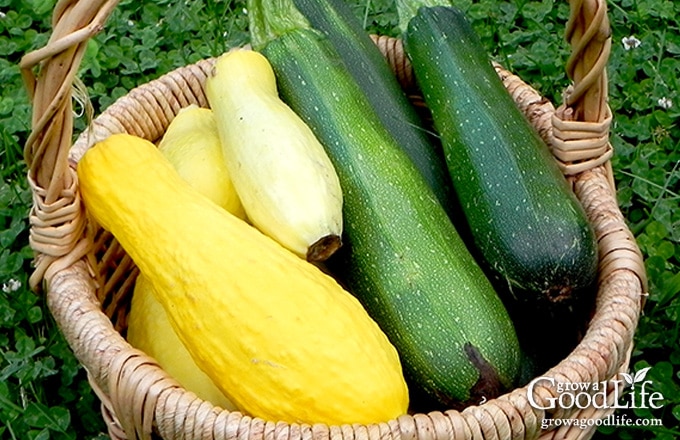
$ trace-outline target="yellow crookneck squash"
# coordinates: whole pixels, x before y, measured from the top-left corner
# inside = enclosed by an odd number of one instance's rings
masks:
[[[408,393],[397,352],[377,325],[358,302],[332,278],[201,195],[182,179],[152,143],[121,133],[99,143],[85,153],[77,168],[82,196],[88,213],[104,228],[111,231],[151,283],[176,332],[198,365],[237,407],[250,415],[273,421],[337,424],[355,423],[368,424],[394,419],[407,411]]]

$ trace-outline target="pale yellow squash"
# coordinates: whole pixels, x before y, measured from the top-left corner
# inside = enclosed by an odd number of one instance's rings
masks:
[[[158,147],[163,154],[171,163],[182,177],[200,192],[232,213],[240,217],[245,217],[245,212],[234,186],[223,156],[222,147],[217,129],[215,117],[212,110],[191,105],[180,110],[170,123]]]
[[[163,369],[186,389],[193,392],[200,398],[228,410],[233,410],[237,408],[202,370],[198,367],[188,351],[175,333],[171,325],[166,312],[155,296],[152,287],[146,277],[140,274],[136,280],[128,320],[127,340],[133,346],[143,351],[156,360]]]
[[[178,335],[196,362],[237,407],[251,415],[274,421],[336,424],[382,422],[407,412],[408,394],[397,352],[357,300],[315,266],[296,256],[271,239],[216,205],[189,186],[151,143],[129,135],[114,135],[90,149],[77,165],[80,188],[86,208],[101,226],[111,231],[151,282]]]
[[[341,245],[342,223],[342,190],[334,167],[324,148],[307,125],[278,95],[275,75],[267,59],[258,52],[243,49],[229,51],[217,59],[212,74],[206,81],[206,95],[215,115],[226,163],[249,220],[259,229],[298,255],[311,261],[324,261]]]

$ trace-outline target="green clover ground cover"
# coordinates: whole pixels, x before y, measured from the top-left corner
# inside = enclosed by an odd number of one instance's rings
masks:
[[[620,205],[644,254],[650,283],[645,312],[641,318],[630,370],[638,371],[651,366],[647,378],[664,397],[662,408],[620,410],[617,414],[633,419],[658,418],[664,426],[600,428],[598,437],[628,439],[680,439],[680,236],[680,118],[680,31],[680,3],[669,0],[610,0],[609,7],[613,44],[609,65],[610,104],[615,116],[611,139],[616,151],[613,161]],[[30,106],[21,81],[18,62],[25,53],[46,44],[54,0],[0,0],[0,142],[0,225],[0,439],[106,439],[97,401],[82,370],[53,322],[43,299],[26,288],[32,255],[28,242],[27,219],[31,197],[26,185],[22,150],[30,129]],[[224,0],[179,1],[175,0],[139,1],[123,0],[115,11],[104,31],[89,43],[81,74],[96,113],[134,87],[172,69],[223,52],[226,48],[247,43],[245,2]],[[562,37],[569,13],[568,2],[509,0],[453,0],[467,13],[492,56],[559,105],[567,80],[563,68],[570,50]],[[396,13],[392,0],[347,0],[368,30],[396,36]],[[86,124],[81,116],[77,121],[77,131]]]

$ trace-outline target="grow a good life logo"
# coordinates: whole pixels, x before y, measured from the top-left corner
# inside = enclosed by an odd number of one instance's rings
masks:
[[[660,392],[652,390],[654,382],[645,379],[651,367],[646,367],[632,374],[626,373],[620,373],[620,379],[614,379],[594,383],[586,382],[559,382],[553,377],[541,376],[531,381],[527,388],[527,395],[530,405],[536,409],[549,410],[583,410],[587,408],[606,410],[633,409],[661,409],[664,397]],[[542,428],[546,429],[551,426],[576,425],[584,429],[588,426],[613,425],[638,425],[642,426],[661,425],[661,419],[644,419],[635,421],[624,416],[610,416],[604,419],[543,419]],[[537,398],[537,396],[546,394],[538,392],[540,388],[550,388],[556,392],[547,397]],[[624,392],[629,387],[631,392]]]

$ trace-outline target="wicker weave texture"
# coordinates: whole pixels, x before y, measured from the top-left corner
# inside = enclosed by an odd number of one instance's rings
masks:
[[[46,291],[49,308],[78,359],[86,367],[92,386],[102,400],[102,412],[113,440],[149,438],[156,434],[165,439],[389,439],[589,439],[595,428],[563,427],[541,430],[541,420],[551,417],[595,419],[608,415],[609,409],[557,410],[553,414],[531,407],[526,388],[519,388],[496,399],[463,410],[406,415],[386,423],[368,426],[310,426],[268,422],[219,409],[182,388],[145,354],[127,344],[123,336],[131,292],[137,272],[133,263],[110,234],[89,223],[79,196],[75,165],[90,146],[112,133],[127,132],[156,142],[179,110],[190,104],[207,105],[203,85],[214,60],[206,60],[176,70],[129,92],[93,121],[90,128],[71,143],[73,130],[71,90],[87,39],[99,31],[117,2],[60,0],[54,10],[54,33],[47,46],[26,56],[21,64],[34,104],[33,130],[25,151],[34,201],[31,217],[31,244],[36,253],[36,269],[30,281],[34,287]],[[567,358],[542,375],[562,382],[602,382],[627,370],[635,330],[647,285],[641,255],[617,205],[610,163],[609,129],[612,116],[606,102],[606,62],[611,44],[604,0],[571,1],[572,12],[566,33],[573,50],[566,69],[573,83],[565,92],[565,103],[557,109],[519,78],[496,65],[497,71],[512,96],[552,149],[596,231],[600,254],[599,285],[595,310],[582,341]],[[381,48],[407,93],[417,93],[411,69],[398,40],[375,36],[374,41]],[[539,403],[558,396],[555,388],[542,385],[535,388],[533,396]]]

